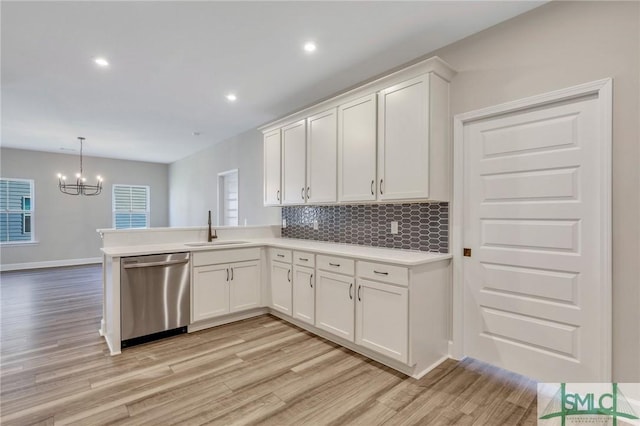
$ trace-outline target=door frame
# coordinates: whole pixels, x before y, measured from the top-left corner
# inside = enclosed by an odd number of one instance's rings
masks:
[[[453,141],[453,188],[451,230],[451,246],[453,257],[452,318],[452,344],[450,348],[450,356],[456,359],[465,358],[464,337],[464,272],[463,268],[464,218],[464,125],[475,121],[592,95],[597,97],[599,118],[601,122],[600,133],[600,166],[602,170],[599,186],[600,198],[602,202],[600,208],[601,221],[600,232],[602,244],[600,261],[602,266],[600,300],[600,307],[605,322],[600,329],[603,344],[600,349],[602,362],[599,373],[600,377],[611,377],[612,371],[612,225],[611,217],[612,172],[612,78],[606,78],[514,101],[455,115],[453,119],[454,136]]]

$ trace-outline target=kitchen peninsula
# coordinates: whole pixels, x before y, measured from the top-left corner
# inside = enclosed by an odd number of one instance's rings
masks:
[[[190,310],[189,333],[259,315],[271,314],[413,377],[420,377],[448,357],[451,254],[446,254],[280,238],[280,226],[218,227],[218,240],[206,243],[206,228],[155,228],[140,230],[98,230],[103,239],[104,306],[100,333],[107,340],[112,356],[121,353],[120,304],[121,260],[126,257],[166,253],[190,253]]]

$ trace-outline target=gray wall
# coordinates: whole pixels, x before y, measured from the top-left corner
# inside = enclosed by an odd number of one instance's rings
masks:
[[[57,187],[57,173],[63,173],[72,178],[79,167],[79,155],[72,155],[1,148],[0,173],[3,178],[21,178],[34,180],[35,192],[35,210],[33,224],[38,244],[22,246],[1,246],[1,265],[36,262],[46,262],[63,260],[92,258],[100,256],[101,241],[95,229],[112,227],[112,184],[137,184],[150,186],[151,217],[151,226],[168,226],[168,165],[162,164],[89,157],[84,158],[84,170],[89,178],[99,174],[105,179],[102,195],[92,197],[70,196],[61,193]]]
[[[639,136],[640,106],[640,2],[551,2],[539,8],[432,53],[450,63],[459,73],[451,83],[451,109],[452,115],[607,77],[614,78],[613,113],[613,353],[614,380],[622,382],[640,382],[640,151]]]
[[[239,225],[242,226],[246,221],[248,225],[271,225],[280,223],[280,207],[263,207],[263,158],[262,135],[258,130],[251,130],[216,144],[196,154],[171,164],[169,170],[170,226],[205,226],[207,218],[206,214],[209,209],[217,216],[218,209],[217,180],[218,173],[238,168],[239,212]],[[214,224],[218,222],[215,216]]]

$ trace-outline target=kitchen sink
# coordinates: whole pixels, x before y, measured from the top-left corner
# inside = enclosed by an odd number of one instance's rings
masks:
[[[185,246],[190,247],[196,247],[217,246],[223,246],[230,245],[245,244],[249,242],[247,241],[214,241],[210,242],[201,242],[185,243]]]

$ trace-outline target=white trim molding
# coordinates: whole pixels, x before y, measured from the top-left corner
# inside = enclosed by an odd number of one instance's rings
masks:
[[[102,263],[102,257],[96,257],[94,258],[70,259],[48,261],[6,264],[0,265],[0,272],[10,271],[35,269],[59,267],[83,265],[94,264],[98,264]]]
[[[453,305],[451,357],[457,359],[465,358],[464,337],[464,283],[462,253],[463,249],[464,199],[464,126],[472,122],[519,111],[588,96],[594,96],[598,98],[599,117],[601,125],[600,165],[603,171],[600,183],[602,220],[600,230],[602,236],[601,259],[602,274],[601,279],[600,309],[606,322],[601,328],[602,353],[599,377],[612,377],[612,265],[611,237],[612,221],[611,217],[612,127],[612,78],[607,78],[563,89],[456,115],[453,119],[454,136],[453,141],[453,198],[451,210],[451,252],[453,256]]]

